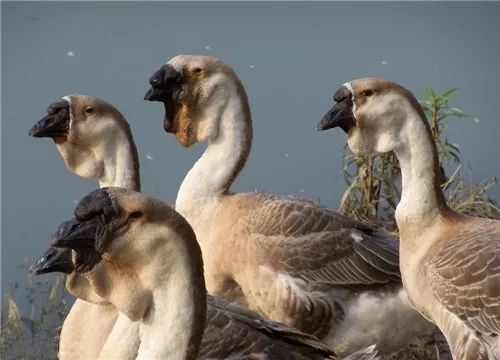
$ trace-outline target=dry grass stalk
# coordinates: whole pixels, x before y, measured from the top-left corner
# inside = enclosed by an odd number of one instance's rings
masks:
[[[401,193],[399,185],[401,174],[398,161],[394,153],[362,155],[347,154],[346,150],[343,167],[344,176],[348,186],[341,199],[340,211],[349,216],[383,226],[392,231],[397,232],[394,216],[395,209],[400,199]],[[456,89],[451,89],[440,95],[429,89],[427,93],[427,99],[421,102],[431,127],[433,138],[437,146],[443,181],[442,186],[451,207],[458,211],[469,215],[496,219],[500,219],[500,209],[495,201],[487,196],[487,190],[497,183],[496,178],[476,184],[473,180],[465,181],[460,176],[461,163],[459,147],[447,139],[443,134],[450,120],[471,117],[458,109],[448,105]],[[455,167],[451,177],[446,178],[446,170]]]

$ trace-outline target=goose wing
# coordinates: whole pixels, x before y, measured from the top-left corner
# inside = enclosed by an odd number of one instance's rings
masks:
[[[241,236],[250,240],[240,243],[245,247],[244,256],[250,257],[245,261],[252,264],[240,278],[244,280],[236,279],[246,297],[252,299],[249,303],[253,310],[322,338],[330,330],[332,322],[339,323],[345,318],[343,295],[334,298],[328,291],[336,289],[342,292],[358,289],[381,289],[390,284],[400,284],[399,257],[398,242],[383,231],[367,224],[341,215],[311,201],[290,197],[283,197],[261,194],[254,194],[252,207],[239,219],[234,228],[234,241],[237,242]]]
[[[400,281],[398,243],[392,240],[376,238],[356,229],[341,229],[332,231],[325,231],[299,236],[289,236],[283,235],[270,238],[259,234],[253,234],[255,250],[262,262],[271,266],[274,271],[286,274],[294,278],[303,280],[310,290],[319,287],[326,288],[336,286],[354,287],[374,285]]]
[[[289,197],[276,197],[267,195],[258,210],[249,214],[247,219],[243,219],[251,238],[250,245],[260,264],[268,266],[275,271],[282,272],[305,281],[310,285],[318,283],[329,286],[350,286],[382,284],[400,280],[399,261],[399,243],[382,230],[365,223],[341,215],[311,201]]]
[[[457,316],[471,328],[480,333],[487,335],[500,335],[500,232],[495,222],[489,221],[483,223],[480,229],[476,227],[472,227],[458,237],[450,239],[431,250],[432,255],[427,261],[426,267],[428,279],[436,297],[448,310]]]
[[[199,356],[200,359],[240,359],[244,358],[253,359],[291,359],[332,359],[336,358],[332,350],[320,342],[317,338],[285,325],[266,319],[252,311],[219,298],[208,296],[207,326]],[[370,347],[352,358],[352,360],[363,360],[376,359],[376,352],[374,348]]]

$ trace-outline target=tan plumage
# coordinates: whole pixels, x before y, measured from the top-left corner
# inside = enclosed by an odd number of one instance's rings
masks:
[[[176,208],[193,226],[203,251],[207,289],[211,293],[242,303],[272,319],[283,322],[319,336],[341,353],[348,353],[376,342],[381,353],[399,350],[418,334],[429,331],[431,325],[408,306],[399,278],[397,241],[391,238],[381,230],[331,211],[311,201],[298,198],[257,193],[231,193],[230,187],[245,164],[250,152],[252,136],[252,124],[247,97],[242,84],[231,68],[213,57],[180,55],[172,59],[151,77],[152,88],[146,95],[146,99],[162,101],[165,106],[164,128],[175,135],[178,141],[185,146],[208,141],[208,148],[186,176],[178,192]]]
[[[86,269],[82,274],[89,280],[96,293],[109,301],[133,320],[138,322],[140,342],[136,358],[189,359],[242,359],[246,358],[265,359],[331,359],[336,358],[331,350],[313,337],[288,326],[268,320],[245,308],[205,294],[201,253],[194,234],[188,223],[165,204],[141,194],[116,188],[108,188],[95,191],[82,199],[75,212],[81,229],[91,223],[86,241],[100,251],[104,260],[90,266],[81,263],[77,268]],[[57,246],[68,246],[80,253],[88,251],[88,244],[74,238],[71,231],[58,231],[60,237],[55,240]],[[348,359],[369,360],[377,358],[375,349],[371,346]],[[98,245],[103,232],[94,230],[100,226],[105,230],[104,245]],[[67,226],[68,222],[62,225],[68,229],[77,228]],[[86,255],[77,260],[89,259]],[[203,313],[206,305],[206,319]],[[112,352],[108,356],[115,358]]]
[[[308,335],[288,326],[268,320],[254,312],[236,304],[232,304],[222,299],[208,295],[207,320],[206,328],[198,357],[202,359],[226,359],[261,358],[290,360],[295,359],[336,359],[332,351],[315,337]],[[377,359],[376,352],[373,347],[352,358],[355,359]]]
[[[63,100],[50,105],[47,110],[48,115],[34,125],[30,132],[32,136],[53,138],[57,149],[69,171],[79,176],[97,180],[101,186],[118,186],[140,191],[139,163],[137,151],[130,127],[124,116],[111,104],[101,99],[81,94],[64,96]],[[98,357],[118,318],[118,312],[115,307],[105,301],[94,293],[86,279],[73,272],[66,277],[66,289],[77,298],[62,326],[59,348],[59,358],[64,359],[88,359]],[[126,319],[121,319],[120,324],[127,323]]]
[[[399,282],[398,253],[394,240],[371,237],[377,233],[377,229],[342,216],[307,200],[262,194],[235,194],[226,197],[216,211],[214,218],[235,220],[227,234],[218,236],[227,238],[223,243],[225,251],[233,256],[218,267],[234,275],[234,280],[240,285],[246,300],[252,308],[273,318],[293,325],[322,337],[327,335],[333,323],[341,323],[345,317],[346,298],[352,297],[355,291],[378,284],[373,290],[396,289]],[[339,298],[329,295],[328,291],[337,286],[345,287],[345,293]]]
[[[440,186],[440,173],[436,150],[425,115],[412,94],[399,85],[383,79],[365,78],[347,83],[335,93],[337,103],[319,124],[320,130],[340,126],[346,131],[349,145],[354,152],[359,153],[394,151],[400,161],[403,183],[401,200],[396,211],[396,218],[401,236],[401,270],[403,281],[411,302],[424,316],[437,324],[447,339],[455,359],[472,360],[500,359],[498,335],[500,335],[500,221],[475,218],[462,215],[449,208]]]
[[[238,358],[261,355],[275,359],[322,359],[331,356],[331,351],[316,339],[279,323],[275,323],[239,306],[230,304],[221,299],[208,296],[207,329],[201,349],[200,358],[221,359]],[[97,295],[85,277],[72,272],[67,281],[67,288],[78,298],[86,301],[77,300],[63,326],[63,333],[59,357],[64,359],[91,358],[107,359],[111,357],[123,359],[132,359],[136,357],[139,345],[137,323],[132,323],[124,316],[119,317],[115,305],[96,305],[87,301],[102,303],[106,301]],[[99,174],[116,174],[113,181],[126,187],[133,188],[140,184],[137,155],[129,125],[121,115],[110,118],[117,122],[107,124],[116,131],[126,130],[127,138],[132,142],[124,149],[129,149],[130,153],[111,152],[94,155],[100,149],[117,149],[115,142],[123,137],[99,135],[91,131],[93,122],[100,121],[99,117],[92,119],[80,119],[76,122],[82,122],[77,132],[74,126],[69,130],[71,141],[62,137],[57,138],[58,148],[65,160],[78,158],[80,164],[90,164],[83,167],[74,167],[75,161],[65,161],[70,170],[80,176],[91,173],[88,169],[104,168]],[[103,101],[81,95],[72,95],[70,100],[73,113],[83,115],[85,107],[94,106],[99,114],[105,113],[98,104],[107,104],[106,108],[113,107]],[[376,358],[376,352],[372,346],[353,356],[352,359],[368,360]],[[85,269],[90,265],[86,262],[93,257],[80,252],[73,260],[78,267],[81,261],[81,269]],[[118,163],[117,156],[132,160],[129,164],[122,163],[127,172],[114,168]],[[107,158],[104,165],[92,164],[92,159]],[[101,184],[107,183],[101,178],[97,178]],[[95,138],[87,140],[91,134]],[[125,173],[132,182],[128,182]],[[86,145],[92,143],[96,146]]]
[[[457,224],[463,230],[451,236],[446,242],[436,244],[426,262],[427,266],[427,276],[437,298],[444,306],[475,330],[486,335],[500,334],[500,227],[497,221],[475,219],[471,228],[467,226],[468,220],[461,226]]]

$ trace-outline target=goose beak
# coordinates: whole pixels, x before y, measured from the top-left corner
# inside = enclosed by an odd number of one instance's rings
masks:
[[[40,138],[45,137],[55,138],[66,137],[69,131],[70,117],[70,104],[65,100],[63,100],[50,104],[47,110],[48,115],[43,118],[39,121],[30,129],[29,134],[31,136]]]
[[[165,109],[164,124],[163,124],[165,131],[172,133],[175,132],[174,125],[174,117],[177,106],[175,96],[182,82],[182,74],[176,70],[171,64],[165,64],[150,77],[149,82],[152,88],[144,95],[144,100],[163,102]]]
[[[120,213],[119,205],[112,199],[108,188],[102,188],[93,191],[84,197],[79,203],[75,209],[75,214],[76,218],[88,224],[89,227],[94,226],[93,246],[98,253],[103,253],[108,244],[110,231],[113,226],[110,222],[118,217]]]
[[[347,134],[356,124],[353,112],[353,104],[351,92],[343,85],[334,95],[334,99],[336,103],[323,117],[317,125],[317,130],[321,131],[337,127],[341,127]]]
[[[37,275],[46,273],[59,272],[67,274],[74,272],[74,267],[72,262],[71,249],[62,249],[56,248],[51,246],[47,249],[39,260],[35,264],[30,267],[29,272],[34,275]]]
[[[96,233],[97,231],[96,222],[92,220],[81,222],[76,219],[72,219],[61,224],[58,229],[52,240],[51,245],[57,248],[67,248],[75,250],[94,250]]]
[[[169,64],[165,64],[150,77],[149,82],[152,88],[144,95],[144,100],[151,101],[155,101],[164,102],[167,98],[173,91],[176,86],[180,84],[181,77],[182,77],[181,73],[176,70],[173,66]]]

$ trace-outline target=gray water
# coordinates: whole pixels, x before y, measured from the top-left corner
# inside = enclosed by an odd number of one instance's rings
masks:
[[[18,264],[33,262],[46,246],[48,237],[63,220],[71,217],[75,202],[96,186],[95,182],[75,177],[66,170],[51,140],[28,138],[28,129],[44,115],[46,106],[64,95],[77,92],[102,97],[120,109],[130,121],[140,154],[143,191],[173,203],[181,180],[204,148],[185,150],[162,129],[163,107],[159,105],[141,100],[148,87],[147,78],[163,63],[178,53],[209,54],[219,57],[232,66],[242,79],[251,101],[255,132],[252,156],[233,189],[239,191],[264,190],[270,192],[308,196],[336,209],[345,184],[340,170],[345,136],[339,131],[317,133],[314,126],[330,106],[333,91],[345,81],[366,75],[386,77],[405,85],[421,99],[427,86],[440,92],[453,87],[460,87],[452,104],[479,119],[475,121],[455,120],[447,133],[451,140],[460,144],[463,158],[471,164],[475,180],[499,176],[500,130],[497,108],[500,97],[500,3],[247,3],[2,3],[2,142],[1,161],[2,179],[1,278],[3,295],[9,283],[17,281],[24,287],[27,276]],[[498,185],[489,194],[500,201],[500,189]]]

